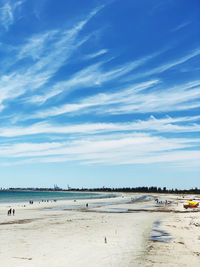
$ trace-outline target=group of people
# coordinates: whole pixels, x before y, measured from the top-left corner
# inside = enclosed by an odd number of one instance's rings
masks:
[[[13,214],[14,217],[15,213],[15,209],[10,208],[8,211],[7,215],[9,216]]]
[[[52,201],[56,202],[57,200],[56,199],[52,200],[47,200],[49,199],[45,200],[41,200],[41,202],[51,202],[49,201],[54,202]],[[39,201],[39,203],[40,203],[40,202]]]
[[[157,204],[165,204],[166,205],[170,203],[171,202],[166,201],[168,200],[163,201],[159,201],[159,199],[157,197],[155,200]]]

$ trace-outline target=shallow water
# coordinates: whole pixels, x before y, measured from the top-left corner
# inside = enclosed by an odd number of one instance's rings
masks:
[[[170,234],[162,229],[161,228],[162,222],[158,220],[154,222],[150,238],[151,240],[161,242],[171,242],[173,239]]]
[[[97,202],[89,203],[88,208],[87,210],[86,204],[82,204],[80,205],[76,203],[77,204],[71,205],[65,205],[54,207],[48,208],[45,210],[77,210],[84,209],[84,211],[90,211],[104,213],[102,212],[111,213],[130,213],[129,209],[127,208],[113,208],[109,206],[111,206],[123,204],[133,204],[137,202],[144,201],[148,201],[152,200],[152,197],[146,196],[140,196],[130,200],[124,199],[117,200],[115,201],[111,201]],[[105,209],[97,209],[97,210],[94,208],[99,208],[101,207],[105,207]]]
[[[107,209],[99,210],[92,210],[93,212],[108,213],[129,213],[128,209],[122,208],[105,208]]]
[[[12,203],[29,202],[30,200],[40,202],[45,201],[60,200],[85,199],[89,199],[108,198],[115,197],[118,195],[112,194],[91,193],[85,192],[65,192],[61,191],[57,192],[53,191],[54,192],[48,191],[0,191],[0,203]]]

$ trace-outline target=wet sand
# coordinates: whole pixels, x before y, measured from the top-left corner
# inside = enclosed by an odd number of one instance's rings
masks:
[[[0,204],[0,229],[1,233],[0,246],[1,266],[5,267],[28,266],[52,267],[107,266],[119,267],[132,266],[200,266],[200,209],[194,210],[183,210],[183,204],[184,200],[181,197],[164,195],[160,196],[153,195],[150,197],[139,194],[124,194],[116,198],[111,199],[67,201],[38,203],[31,205],[27,203],[22,204]],[[7,211],[10,207],[15,208],[16,212],[15,216],[7,216]],[[161,204],[156,204],[154,198],[158,197],[164,202]],[[171,203],[167,205],[163,204],[167,198]],[[88,202],[88,208],[85,206]]]

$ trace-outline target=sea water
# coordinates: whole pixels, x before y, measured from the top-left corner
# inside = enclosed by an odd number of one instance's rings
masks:
[[[107,198],[114,197],[114,195],[112,194],[91,193],[87,192],[76,192],[52,191],[4,191],[0,191],[0,203],[16,203],[34,201],[45,201],[50,200],[48,201],[55,200],[65,200],[86,199],[90,199]]]

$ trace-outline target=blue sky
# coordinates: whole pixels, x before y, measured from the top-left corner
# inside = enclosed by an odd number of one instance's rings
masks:
[[[62,187],[93,187],[107,186],[111,187],[152,185],[183,188],[200,187],[200,76],[200,0],[187,1],[183,0],[140,0],[136,1],[128,0],[99,1],[95,0],[58,0],[0,0],[0,7],[0,167],[2,187],[21,186],[51,186],[55,183]]]

